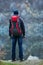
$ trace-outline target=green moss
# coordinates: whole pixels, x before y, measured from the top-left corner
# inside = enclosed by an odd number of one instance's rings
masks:
[[[19,64],[12,63],[0,62],[0,65],[17,65]]]
[[[39,61],[41,62],[32,61],[24,62],[26,61],[22,62],[17,61],[15,62],[1,62],[0,60],[0,65],[43,65],[43,60]]]

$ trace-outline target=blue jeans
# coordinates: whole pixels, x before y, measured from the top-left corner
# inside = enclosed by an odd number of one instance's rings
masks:
[[[12,60],[15,60],[16,56],[15,52],[16,48],[16,43],[18,39],[19,52],[19,57],[21,61],[23,58],[23,53],[22,42],[22,36],[19,37],[13,37],[12,40]]]

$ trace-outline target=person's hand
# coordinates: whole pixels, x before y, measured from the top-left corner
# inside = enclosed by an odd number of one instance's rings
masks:
[[[13,34],[10,36],[13,37]]]
[[[12,35],[10,35],[9,38],[10,39],[14,36]]]
[[[22,37],[25,38],[25,36]]]
[[[11,39],[11,36],[7,37],[10,39]]]

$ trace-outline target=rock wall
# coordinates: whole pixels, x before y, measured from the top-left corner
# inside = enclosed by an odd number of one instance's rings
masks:
[[[11,48],[12,50],[11,45],[12,47],[11,41],[9,37],[9,31],[8,33],[9,27],[9,19],[12,14],[12,12],[14,9],[18,9],[19,10],[19,14],[23,20],[24,22],[26,34],[25,36],[27,37],[24,39],[23,40],[23,46],[24,56],[25,60],[30,54],[34,56],[38,56],[39,58],[43,58],[43,8],[40,8],[40,11],[36,8],[39,7],[43,6],[43,5],[39,6],[40,4],[38,5],[39,4],[35,5],[36,9],[35,10],[33,6],[34,2],[35,4],[40,2],[40,0],[30,1],[31,0],[26,1],[28,0],[24,1],[24,0],[20,2],[20,0],[17,1],[13,0],[15,1],[11,0],[4,0],[4,3],[3,0],[0,0],[0,50],[3,50],[4,49],[6,54],[1,58],[4,59],[11,59]],[[17,56],[18,59],[18,53],[16,54]],[[17,48],[16,51],[19,51],[17,49],[19,48]],[[42,4],[43,1],[41,0],[41,1]],[[10,53],[10,57],[9,55]],[[17,5],[16,6],[16,4],[17,4]],[[6,6],[5,7],[5,5],[6,5]]]

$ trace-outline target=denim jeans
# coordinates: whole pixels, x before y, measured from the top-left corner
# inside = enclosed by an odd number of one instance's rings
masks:
[[[22,42],[22,36],[18,36],[20,37],[12,37],[12,60],[15,60],[16,56],[15,52],[16,48],[16,43],[18,40],[19,52],[19,57],[21,61],[23,58],[23,53]]]

